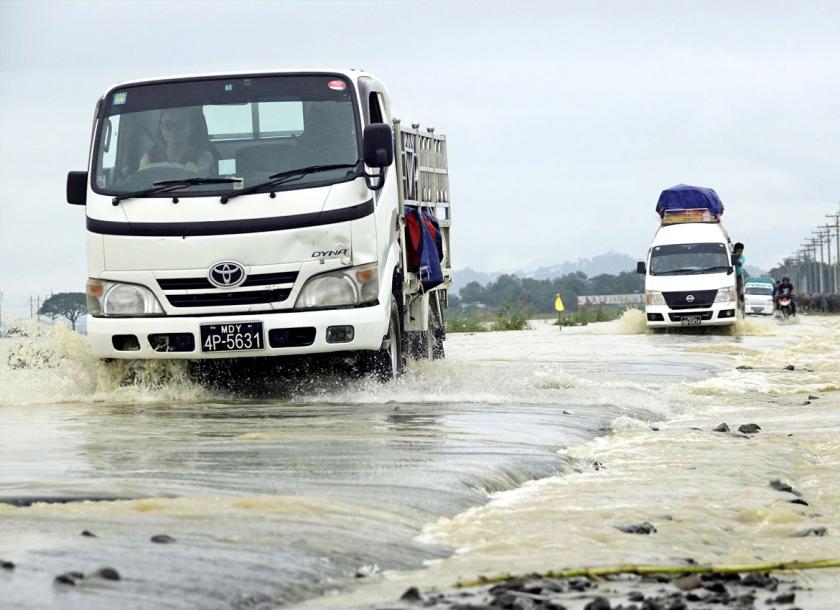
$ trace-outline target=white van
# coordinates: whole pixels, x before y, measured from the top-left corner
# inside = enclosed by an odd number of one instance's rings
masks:
[[[758,280],[748,280],[745,284],[745,313],[751,315],[773,315],[775,309],[773,295],[773,280],[768,278],[762,278]]]
[[[732,246],[729,236],[718,220],[696,220],[670,223],[664,222],[658,230],[648,253],[647,261],[637,263],[637,272],[645,274],[645,297],[647,326],[652,327],[730,325],[736,322],[737,298],[735,269],[732,265]]]

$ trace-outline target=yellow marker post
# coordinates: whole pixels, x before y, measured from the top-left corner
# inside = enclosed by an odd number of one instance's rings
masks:
[[[565,310],[560,293],[556,294],[555,307],[556,311],[561,312]]]

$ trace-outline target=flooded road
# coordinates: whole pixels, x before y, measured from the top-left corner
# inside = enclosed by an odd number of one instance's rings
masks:
[[[0,570],[3,598],[16,608],[267,608],[307,601],[304,606],[347,607],[396,599],[406,583],[445,588],[459,576],[636,561],[667,563],[684,556],[700,561],[826,557],[838,555],[840,504],[836,483],[840,457],[840,408],[836,399],[840,376],[840,323],[830,318],[781,327],[773,321],[748,321],[733,335],[647,335],[636,317],[563,331],[543,323],[528,331],[450,336],[446,361],[412,363],[404,380],[386,385],[340,377],[283,380],[275,398],[245,399],[208,390],[191,382],[177,363],[138,370],[125,385],[126,368],[105,367],[91,358],[82,338],[62,331],[31,340],[0,340],[0,559],[15,562],[15,570]],[[786,478],[809,501],[809,508],[789,503],[766,484],[771,479]],[[618,533],[615,524],[655,522],[658,535],[639,537]],[[763,428],[754,436],[710,432],[724,420],[733,428],[752,420]],[[55,576],[76,570],[86,576],[74,585],[53,583]],[[112,581],[95,574],[102,566],[117,569],[122,580]],[[829,536],[796,535],[823,526]],[[175,541],[151,542],[160,534]]]

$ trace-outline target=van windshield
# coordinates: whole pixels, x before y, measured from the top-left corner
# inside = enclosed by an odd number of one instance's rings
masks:
[[[767,284],[755,285],[751,285],[747,284],[745,288],[745,293],[752,295],[772,295],[773,290],[772,286]]]
[[[730,268],[726,245],[722,243],[691,243],[687,244],[675,244],[656,246],[651,250],[650,275],[671,275],[717,273],[728,272]]]
[[[178,196],[203,195],[228,192],[267,181],[271,175],[313,166],[345,166],[330,170],[308,173],[274,190],[318,186],[351,180],[361,175],[359,132],[352,84],[341,76],[323,74],[220,78],[163,82],[133,85],[111,91],[103,102],[95,146],[93,185],[96,192],[113,195],[153,189],[157,183],[176,180],[191,180],[192,184],[176,191]],[[230,178],[229,183],[209,183],[194,178]],[[172,196],[172,192],[148,196]]]

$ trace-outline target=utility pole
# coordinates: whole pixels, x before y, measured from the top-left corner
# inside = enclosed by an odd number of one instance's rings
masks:
[[[812,233],[815,237],[816,241],[819,245],[820,255],[820,264],[819,268],[820,272],[820,293],[823,294],[829,292],[827,277],[825,273],[826,263],[824,255],[824,234],[821,228],[819,227]]]
[[[812,279],[812,272],[811,257],[810,248],[806,241],[802,243],[802,247],[805,259],[805,272],[807,288],[807,294],[812,294],[814,291],[814,287]]]
[[[834,268],[832,263],[831,240],[832,235],[831,232],[832,226],[827,224],[819,227],[826,244],[826,262],[827,266],[826,271],[826,292],[832,294],[837,292],[837,287],[835,283],[835,279]]]
[[[836,252],[834,274],[834,281],[835,293],[840,293],[840,212],[833,214],[827,214],[826,217],[834,220],[834,226],[836,242]],[[830,239],[829,241],[829,249],[830,247]]]
[[[807,294],[810,289],[810,283],[808,277],[808,262],[807,253],[803,247],[800,247],[798,254],[800,262],[800,278],[802,282],[802,286],[800,286],[800,291]]]
[[[812,258],[812,271],[813,289],[812,293],[817,294],[820,292],[818,263],[817,256],[816,243],[813,238],[809,238],[808,241],[809,252]]]

